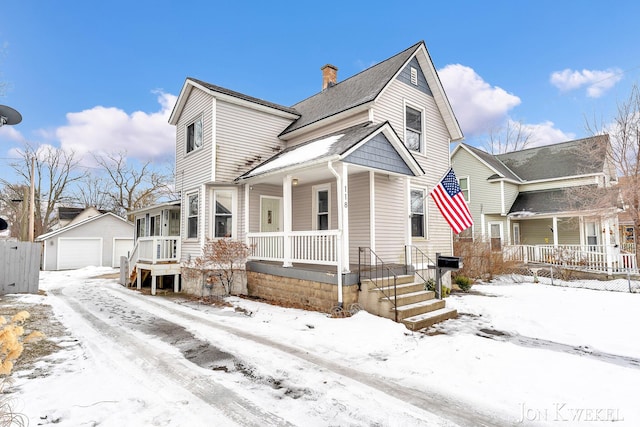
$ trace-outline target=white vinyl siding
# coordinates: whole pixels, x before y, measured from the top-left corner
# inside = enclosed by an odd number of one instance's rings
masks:
[[[292,207],[292,227],[294,231],[298,231],[311,230],[315,229],[314,225],[315,219],[313,208],[314,203],[313,201],[314,193],[312,185],[299,185],[293,188],[292,197],[293,206]],[[337,203],[330,203],[330,218],[329,229],[334,230],[338,228],[337,213]],[[336,191],[336,186],[335,181],[318,183],[316,185],[326,184],[330,186],[329,196],[332,201],[337,200]]]
[[[404,182],[402,179],[391,179],[386,175],[376,173],[375,180],[375,246],[374,251],[383,261],[391,263],[399,263],[404,262],[404,250],[406,231],[408,220],[406,206],[407,201],[405,197]]]
[[[287,145],[288,147],[296,145],[302,142],[306,142],[350,127],[356,125],[368,122],[370,118],[367,111],[362,112],[349,117],[321,127],[321,128],[298,135],[294,138],[287,139]],[[284,138],[288,138],[290,137],[284,134]]]
[[[211,180],[212,172],[213,141],[212,134],[212,126],[213,120],[212,113],[213,97],[198,89],[194,88],[190,94],[180,117],[176,125],[176,190],[182,191],[196,187],[203,183]],[[201,148],[190,153],[186,152],[186,133],[187,125],[199,117],[203,118],[203,144]]]
[[[488,214],[502,214],[501,186],[499,182],[489,182],[486,180],[496,172],[483,164],[478,159],[463,148],[456,150],[455,156],[452,159],[452,166],[457,176],[469,176],[469,185],[473,193],[470,204],[470,210],[475,222],[475,231],[480,232],[480,217],[481,213]],[[517,190],[513,188],[513,184],[505,183],[505,196],[508,194],[517,196]],[[510,207],[509,197],[505,197],[505,207],[507,213]]]
[[[414,157],[426,173],[424,176],[411,178],[411,187],[433,188],[447,171],[449,166],[449,134],[441,114],[433,98],[415,88],[400,81],[394,80],[380,98],[374,109],[375,122],[388,120],[398,135],[402,138],[404,134],[404,108],[406,104],[417,106],[423,109],[423,135],[424,155],[416,153]],[[427,197],[427,221],[429,225],[427,238],[412,242],[431,257],[435,259],[435,253],[452,254],[452,235],[450,227],[440,213],[430,197]],[[376,237],[376,248],[381,245]],[[402,229],[402,236],[406,235],[406,230]],[[403,206],[407,206],[408,201],[403,201]]]
[[[350,175],[348,179],[349,205],[349,222],[350,262],[354,264],[358,262],[358,247],[371,247],[369,220],[370,221],[369,175],[367,172],[354,175]]]
[[[576,178],[562,179],[550,181],[538,182],[532,183],[528,183],[520,185],[520,192],[541,190],[554,189],[573,186],[586,185],[591,185],[596,184],[596,176],[587,176],[589,177]]]
[[[216,104],[216,174],[215,181],[221,183],[231,183],[235,178],[276,154],[284,147],[284,143],[276,136],[292,122],[288,119],[268,114],[268,113],[251,109],[219,100]]]

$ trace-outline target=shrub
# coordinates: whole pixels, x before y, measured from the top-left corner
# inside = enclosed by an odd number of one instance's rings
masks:
[[[460,290],[464,292],[468,292],[471,288],[473,283],[471,279],[463,275],[459,275],[454,278],[455,282],[460,289]]]
[[[208,239],[203,248],[203,256],[197,257],[183,266],[187,268],[186,275],[190,278],[196,278],[200,275],[203,292],[206,287],[210,291],[216,283],[222,286],[225,295],[230,295],[236,274],[237,273],[245,270],[246,260],[250,252],[250,247],[240,241],[223,238],[215,240]]]

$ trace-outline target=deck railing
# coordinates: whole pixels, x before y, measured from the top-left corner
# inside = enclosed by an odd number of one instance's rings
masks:
[[[331,265],[338,265],[338,230],[326,230],[322,231],[294,231],[287,234],[280,232],[247,233],[249,247],[253,248],[249,259],[258,260],[276,261]],[[289,259],[285,261],[285,238],[289,239],[291,251]]]
[[[167,262],[178,262],[180,258],[180,236],[153,236],[151,237],[142,237],[137,240],[138,250],[138,261],[154,263]]]
[[[527,263],[544,263],[585,270],[610,273],[639,273],[635,253],[626,253],[618,247],[610,245],[516,245],[506,245],[502,248],[505,261],[517,261]]]

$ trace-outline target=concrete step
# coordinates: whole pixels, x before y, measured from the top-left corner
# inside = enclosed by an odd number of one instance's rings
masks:
[[[369,281],[375,283],[375,285],[379,287],[381,286],[383,287],[393,283],[393,277],[386,277],[368,279],[363,279],[363,281]],[[414,275],[397,275],[396,278],[396,284],[399,285],[414,282]]]
[[[402,321],[405,319],[416,316],[435,311],[444,308],[446,304],[445,300],[431,299],[430,300],[422,301],[410,304],[398,306],[397,308],[398,317],[398,321]],[[393,308],[390,309],[393,311]]]
[[[424,285],[419,283],[412,282],[396,285],[396,289],[395,292],[397,296],[419,292],[424,292],[425,290]],[[394,293],[394,287],[392,286],[385,287],[368,289],[371,292],[376,292],[393,297]]]
[[[417,315],[403,319],[402,321],[408,329],[415,331],[426,328],[443,321],[457,317],[457,310],[452,308],[442,308],[426,313]]]
[[[431,300],[435,298],[435,292],[431,291],[421,290],[407,293],[402,293],[398,292],[396,295],[396,305],[400,307],[400,306],[404,306],[425,301]],[[393,302],[393,295],[391,295],[389,299]]]

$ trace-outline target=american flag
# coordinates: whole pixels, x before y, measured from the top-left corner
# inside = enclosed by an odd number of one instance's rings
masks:
[[[430,193],[438,208],[452,229],[457,234],[473,225],[473,218],[466,203],[453,169],[450,169],[440,182]]]

